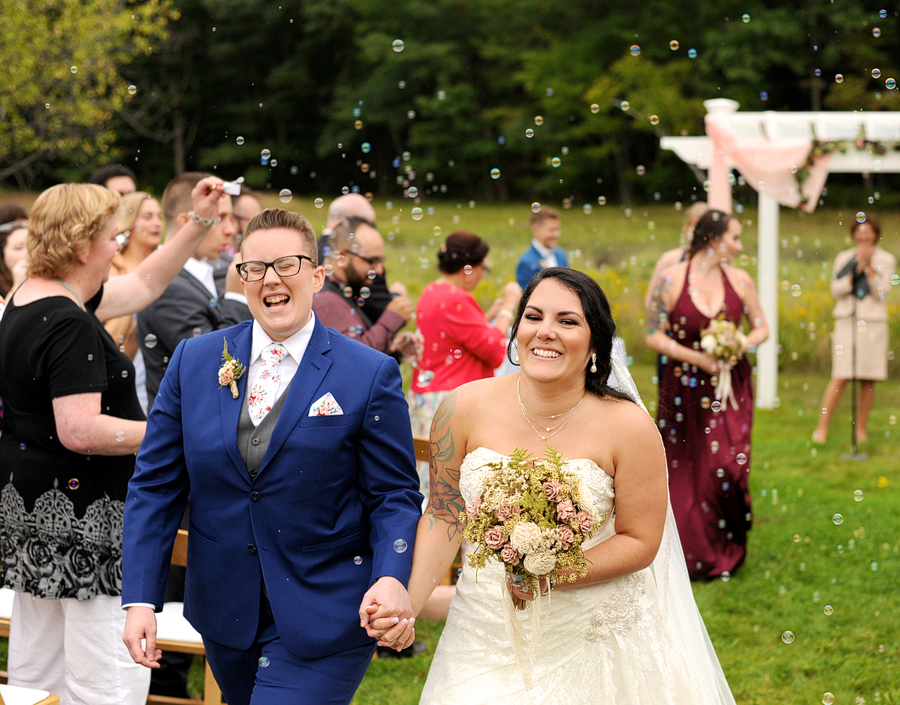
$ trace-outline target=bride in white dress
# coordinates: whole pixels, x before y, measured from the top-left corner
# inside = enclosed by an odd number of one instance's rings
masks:
[[[507,583],[503,565],[493,561],[477,572],[466,563],[420,702],[426,705],[538,702],[549,705],[603,705],[730,704],[734,702],[694,602],[668,501],[665,457],[661,439],[626,370],[610,356],[615,327],[605,295],[591,278],[572,269],[550,268],[540,272],[525,291],[511,335],[517,340],[521,366],[520,373],[471,383],[457,389],[441,405],[432,424],[431,501],[418,527],[409,592],[417,613],[455,557],[462,529],[458,518],[482,489],[489,463],[505,459],[519,446],[542,458],[547,444],[560,451],[569,470],[578,474],[590,488],[595,504],[611,516],[584,548],[589,567],[586,577],[541,588],[550,594],[536,597]],[[513,611],[509,593],[533,602],[524,612]],[[612,364],[621,392],[606,386]]]

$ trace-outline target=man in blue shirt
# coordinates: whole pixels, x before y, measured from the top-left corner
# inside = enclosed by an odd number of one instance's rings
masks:
[[[564,249],[556,246],[561,235],[560,216],[558,211],[547,206],[541,206],[539,210],[531,214],[531,228],[533,236],[531,247],[522,255],[517,265],[516,276],[518,284],[525,289],[533,276],[543,268],[555,266],[568,267],[568,262]]]

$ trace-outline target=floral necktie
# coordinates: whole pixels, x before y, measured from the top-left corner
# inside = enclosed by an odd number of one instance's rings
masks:
[[[272,343],[261,352],[262,363],[257,372],[252,386],[248,400],[249,415],[254,426],[258,426],[272,408],[275,402],[281,376],[280,377],[279,365],[287,353],[283,345],[276,343]]]

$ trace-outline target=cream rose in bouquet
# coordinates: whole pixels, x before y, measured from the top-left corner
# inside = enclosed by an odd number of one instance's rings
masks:
[[[719,372],[715,385],[715,398],[725,404],[731,403],[734,409],[738,409],[731,382],[731,370],[744,355],[747,349],[747,338],[736,325],[720,316],[712,321],[702,335],[700,342],[701,349],[719,361]]]
[[[565,468],[561,454],[548,445],[542,459],[534,459],[528,451],[517,448],[509,459],[489,463],[481,494],[473,500],[465,512],[463,538],[474,550],[467,554],[468,563],[477,570],[492,559],[504,564],[509,581],[538,593],[541,578],[549,580],[551,585],[559,581],[574,582],[577,577],[586,575],[588,564],[581,547],[608,518],[595,509],[590,491],[578,476]],[[524,609],[527,603],[517,598],[512,598],[517,609]]]

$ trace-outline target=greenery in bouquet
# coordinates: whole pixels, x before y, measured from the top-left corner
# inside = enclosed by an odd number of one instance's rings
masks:
[[[517,447],[510,458],[486,464],[491,472],[485,473],[481,492],[465,510],[462,539],[474,549],[466,555],[469,564],[477,570],[493,559],[503,564],[509,578],[520,581],[538,594],[540,578],[546,578],[553,584],[560,581],[571,582],[587,574],[588,564],[581,547],[609,517],[595,506],[590,490],[578,475],[565,469],[561,454],[548,445],[542,459],[536,459],[527,451]],[[514,600],[517,608],[523,609],[525,604]]]
[[[711,321],[701,338],[700,345],[703,351],[732,366],[736,364],[743,356],[747,349],[747,339],[743,332],[732,322],[722,316]]]

